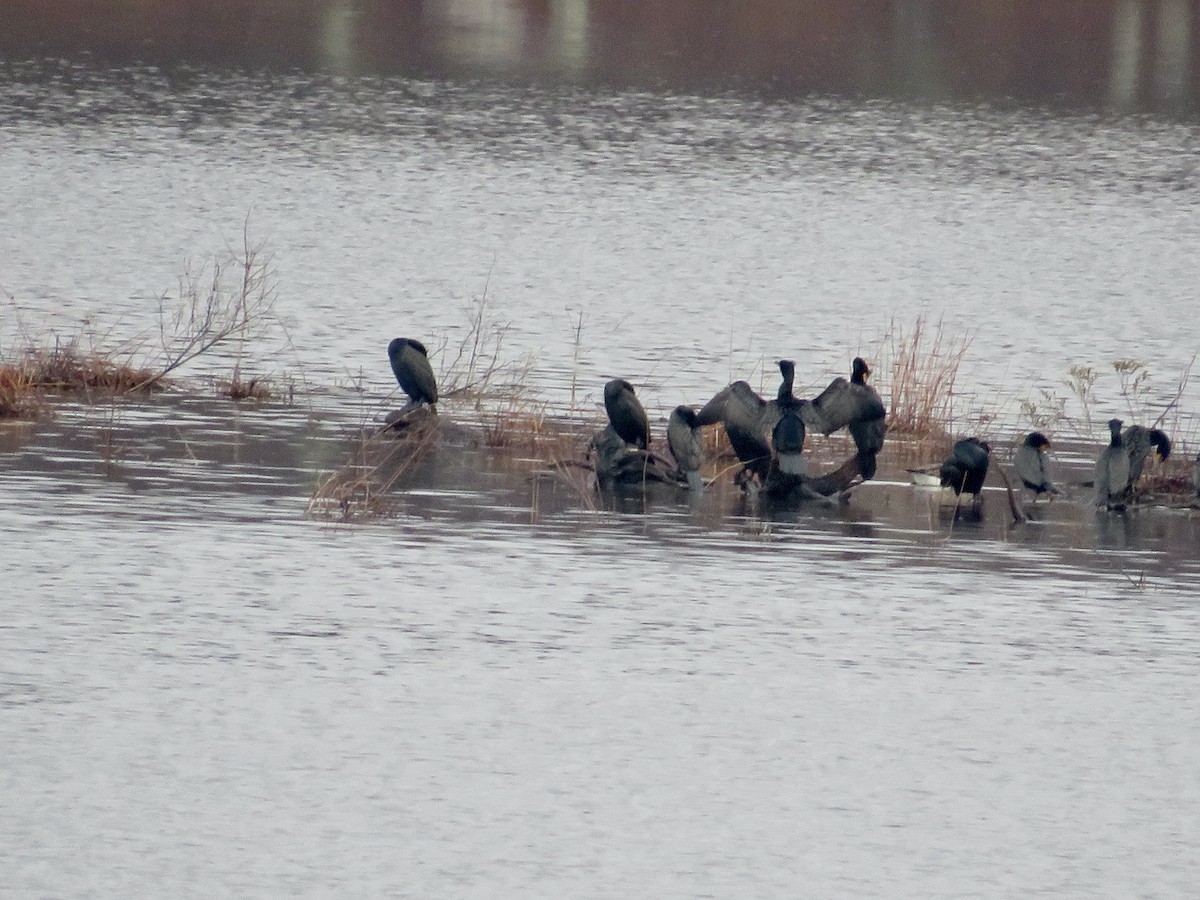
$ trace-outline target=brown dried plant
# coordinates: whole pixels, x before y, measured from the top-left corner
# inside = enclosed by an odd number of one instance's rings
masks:
[[[180,277],[178,297],[173,300],[166,294],[160,297],[157,337],[111,344],[77,333],[67,338],[52,333],[47,339],[33,338],[22,328],[25,346],[15,361],[0,363],[0,378],[5,396],[12,393],[13,403],[0,398],[0,414],[24,414],[32,408],[29,403],[17,403],[18,395],[49,391],[82,394],[89,403],[100,397],[162,390],[173,372],[215,348],[237,342],[237,358],[228,396],[262,396],[262,388],[254,378],[248,383],[241,381],[241,360],[247,340],[258,335],[273,320],[273,288],[270,263],[261,246],[252,246],[244,233],[243,249],[228,259],[213,258],[197,276],[189,269]]]
[[[879,356],[883,364],[878,368],[888,380],[882,391],[888,407],[888,429],[890,433],[905,435],[919,440],[944,436],[952,430],[955,419],[956,384],[959,371],[973,338],[950,334],[942,318],[931,328],[923,315],[919,315],[911,328],[905,329],[893,320],[881,344]]]

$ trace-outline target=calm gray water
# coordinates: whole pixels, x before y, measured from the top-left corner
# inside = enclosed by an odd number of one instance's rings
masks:
[[[1061,382],[1071,364],[1100,369],[1092,417],[1154,418],[1200,346],[1196,120],[1183,113],[895,92],[688,90],[685,81],[500,80],[492,55],[466,42],[474,71],[368,69],[98,59],[7,48],[0,88],[0,351],[79,335],[102,346],[153,339],[160,297],[175,293],[180,273],[250,236],[272,254],[277,324],[239,357],[247,372],[292,384],[295,396],[243,407],[211,397],[205,379],[229,374],[228,354],[199,359],[163,397],[112,403],[57,402],[45,421],[0,424],[0,848],[3,897],[585,896],[1187,897],[1198,883],[1200,518],[1161,510],[1096,516],[1079,490],[1012,527],[1000,492],[990,491],[982,523],[951,523],[906,483],[900,453],[843,508],[762,509],[721,488],[693,503],[672,495],[594,504],[471,442],[441,446],[395,486],[396,516],[346,526],[305,515],[317,480],[349,460],[358,430],[397,405],[384,347],[396,333],[427,337],[446,367],[481,294],[505,332],[504,362],[533,354],[528,395],[583,420],[595,415],[605,378],[629,377],[656,420],[741,376],[771,386],[774,359],[795,357],[803,381],[819,384],[921,314],[971,343],[959,381],[956,427],[986,434],[1003,460],[1026,427],[1019,400],[1058,392],[1076,433],[1084,411]],[[1085,479],[1101,435],[1075,433],[1059,445],[1063,480]],[[1187,385],[1172,423],[1182,452],[1196,453],[1197,384]],[[1128,357],[1148,363],[1150,388],[1128,403],[1110,363]],[[442,414],[474,425],[482,413],[452,400]]]

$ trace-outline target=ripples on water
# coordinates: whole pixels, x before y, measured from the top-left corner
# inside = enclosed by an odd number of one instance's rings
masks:
[[[5,289],[34,328],[47,319],[67,329],[87,314],[103,312],[96,328],[143,329],[186,261],[239,241],[244,218],[275,255],[280,301],[296,351],[274,361],[322,383],[362,371],[375,390],[389,385],[377,351],[393,333],[461,336],[466,302],[485,293],[496,319],[511,322],[506,351],[538,355],[532,386],[547,400],[564,406],[573,382],[593,401],[606,375],[631,376],[658,407],[702,400],[733,375],[759,377],[779,356],[794,356],[814,384],[843,369],[854,350],[875,351],[890,322],[908,326],[923,312],[955,334],[975,336],[962,382],[962,417],[985,410],[1013,419],[1017,399],[1046,388],[1063,395],[1067,368],[1133,357],[1151,363],[1154,400],[1168,400],[1200,339],[1192,309],[1197,272],[1196,129],[1192,123],[814,98],[790,100],[621,93],[379,78],[260,76],[132,69],[102,75],[69,69],[17,73],[0,98],[8,138],[0,179],[14,212],[0,228],[6,258]],[[1097,387],[1100,403],[1117,405],[1119,384],[1111,373]],[[578,354],[571,341],[581,312],[584,330]],[[1200,407],[1200,396],[1189,386],[1185,409]]]
[[[754,514],[729,495],[594,511],[505,472],[473,471],[466,451],[400,488],[401,517],[347,529],[303,518],[315,477],[347,460],[350,432],[376,416],[394,387],[383,356],[388,337],[462,330],[461,302],[482,292],[512,326],[510,351],[539,351],[533,393],[565,406],[573,382],[591,403],[608,374],[634,379],[651,408],[663,411],[793,355],[818,383],[885,326],[924,311],[976,332],[963,390],[984,397],[1055,385],[1069,364],[1145,356],[1167,392],[1195,349],[1196,127],[1185,123],[818,98],[784,101],[380,78],[346,78],[14,67],[0,89],[1,287],[12,297],[3,321],[71,333],[85,314],[120,337],[143,333],[185,258],[237,240],[244,216],[275,253],[289,347],[259,362],[267,372],[298,368],[316,388],[309,406],[240,411],[186,394],[113,407],[61,404],[52,422],[0,430],[0,534],[6,571],[0,644],[3,895],[332,895],[834,896],[1188,895],[1196,881],[1197,559],[1196,520],[1152,511],[1123,519],[1060,503],[1014,531],[994,495],[982,526],[949,528],[898,479],[861,489],[847,509]],[[570,328],[582,309],[586,331],[576,364]]]

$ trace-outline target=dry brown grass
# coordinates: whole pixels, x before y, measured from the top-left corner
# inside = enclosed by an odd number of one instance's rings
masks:
[[[241,377],[240,366],[236,365],[230,380],[218,380],[216,383],[218,395],[238,402],[245,401],[263,402],[272,398],[273,392],[270,383],[265,380],[251,377],[247,381]]]
[[[47,392],[77,394],[91,402],[113,396],[149,392],[166,388],[170,374],[217,347],[235,344],[240,361],[247,340],[260,336],[267,325],[274,323],[272,271],[261,246],[251,246],[245,235],[242,251],[227,258],[214,258],[196,274],[188,270],[180,277],[178,298],[170,299],[166,294],[159,299],[159,322],[156,336],[115,343],[78,333],[66,338],[55,334],[38,338],[21,328],[23,348],[14,359],[0,362],[0,415],[28,415],[41,408],[34,396]],[[242,381],[239,361],[223,393],[235,399],[264,399],[268,394],[263,383],[255,379]]]
[[[29,372],[24,367],[14,364],[0,365],[0,418],[35,418],[43,412],[44,404]]]
[[[120,394],[141,391],[152,391],[162,386],[158,371],[127,361],[118,361],[114,356],[98,351],[83,351],[76,339],[64,343],[56,340],[52,348],[28,347],[17,362],[4,365],[3,369],[10,373],[9,378],[35,391],[77,392],[86,396]]]
[[[882,342],[880,357],[884,363],[880,368],[887,373],[888,432],[918,439],[943,437],[952,430],[955,419],[955,389],[960,367],[972,341],[972,337],[949,334],[943,319],[931,327],[924,316],[918,316],[913,326],[907,329],[892,322]]]
[[[514,452],[547,463],[552,463],[569,457],[580,445],[580,433],[567,422],[552,418],[548,413],[547,404],[533,402],[525,399],[522,392],[518,395],[501,399],[481,411],[480,418],[483,434],[483,442],[486,447]]]
[[[1137,494],[1148,494],[1168,498],[1190,499],[1195,496],[1195,488],[1193,484],[1195,453],[1187,451],[1181,446],[1177,446],[1167,460],[1159,460],[1152,454],[1151,459],[1147,461],[1146,469],[1136,486]]]

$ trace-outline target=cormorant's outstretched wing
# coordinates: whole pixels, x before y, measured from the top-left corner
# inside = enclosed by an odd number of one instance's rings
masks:
[[[699,411],[696,416],[697,428],[718,423],[724,420],[726,406],[733,389],[733,384],[730,384],[713,396]]]
[[[696,427],[702,427],[714,424],[727,422],[732,410],[732,417],[743,426],[751,428],[751,420],[757,416],[757,428],[765,434],[773,429],[779,418],[779,408],[776,400],[764,401],[745,380],[741,380],[728,385],[711,398],[696,414]]]
[[[841,428],[856,423],[862,423],[886,419],[886,410],[877,393],[867,385],[856,385],[839,376],[817,397],[801,408],[801,416],[807,427],[827,435]]]
[[[731,385],[724,406],[723,422],[731,444],[740,461],[748,468],[764,477],[769,470],[771,450],[766,438],[766,422],[778,419],[778,409],[776,404],[769,404],[762,400],[745,381],[739,381]]]

